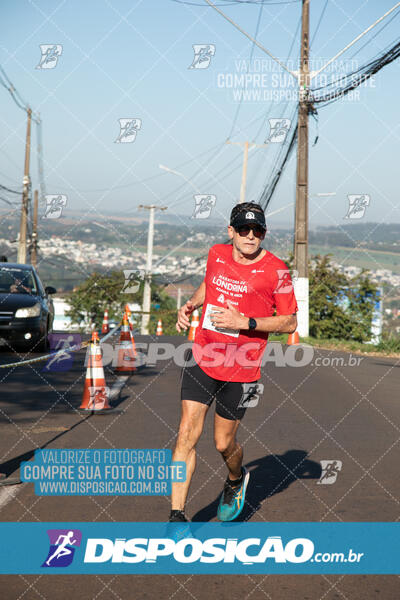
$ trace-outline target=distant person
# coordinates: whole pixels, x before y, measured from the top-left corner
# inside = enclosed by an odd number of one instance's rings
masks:
[[[13,293],[31,293],[31,289],[30,288],[23,285],[22,280],[16,278],[14,282],[10,287],[10,292]]]
[[[263,208],[254,202],[235,205],[231,213],[228,231],[232,244],[215,244],[209,251],[205,278],[193,295],[179,310],[176,327],[179,332],[190,326],[189,315],[203,304],[202,316],[196,331],[194,343],[182,372],[181,385],[181,421],[172,460],[186,462],[186,482],[172,483],[170,522],[187,522],[184,510],[189,488],[196,462],[196,445],[201,435],[207,411],[215,398],[214,436],[215,444],[227,467],[228,473],[218,507],[218,518],[222,521],[232,521],[242,512],[250,472],[243,466],[243,450],[236,438],[236,433],[248,405],[256,407],[258,400],[261,361],[270,332],[293,333],[297,327],[297,305],[288,268],[280,259],[260,246],[267,230]]]

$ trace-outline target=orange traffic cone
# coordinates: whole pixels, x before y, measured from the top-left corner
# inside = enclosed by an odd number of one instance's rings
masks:
[[[188,340],[190,341],[194,341],[195,337],[196,329],[198,327],[200,319],[199,318],[199,313],[197,309],[196,308],[193,312],[193,317],[191,322],[188,336]]]
[[[158,321],[156,333],[156,336],[160,336],[163,335],[162,322],[162,321],[160,318]]]
[[[110,329],[109,330],[108,312],[109,311],[105,310],[104,315],[101,331],[102,334],[106,334],[109,333]]]
[[[133,333],[133,326],[131,318],[131,314],[132,314],[128,303],[125,307],[125,312],[127,316],[130,332],[131,339],[134,355],[136,358],[137,354]]]
[[[98,412],[108,410],[112,408],[108,401],[108,389],[106,386],[102,361],[101,348],[97,332],[93,332],[92,339],[89,348],[89,356],[82,400],[82,402],[79,408],[83,410],[89,410]]]
[[[131,334],[126,313],[124,313],[119,341],[116,346],[118,349],[117,365],[115,369],[116,372],[132,372],[136,370],[135,364],[135,356]]]
[[[130,330],[132,331],[133,328],[131,320],[131,314],[132,314],[128,303],[127,305],[126,303],[125,308],[125,313],[127,316],[127,318]]]
[[[299,345],[300,343],[300,341],[298,331],[296,331],[293,333],[288,335],[287,345]]]

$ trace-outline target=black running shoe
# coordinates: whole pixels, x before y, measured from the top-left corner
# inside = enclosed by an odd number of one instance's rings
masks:
[[[186,518],[183,511],[177,511],[172,515],[170,515],[169,520],[167,531],[167,536],[173,539],[176,543],[185,538],[191,538],[193,537],[188,520]]]
[[[172,515],[170,515],[169,520],[169,522],[187,522],[187,520],[184,514],[184,511],[177,511]]]

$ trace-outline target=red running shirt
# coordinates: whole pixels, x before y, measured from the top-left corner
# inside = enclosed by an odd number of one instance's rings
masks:
[[[269,317],[275,315],[291,315],[298,310],[289,271],[284,262],[268,251],[260,260],[250,264],[240,264],[232,258],[232,245],[218,244],[210,248],[205,275],[206,290],[201,319],[196,331],[193,347],[193,355],[196,362],[205,373],[217,380],[237,382],[252,382],[260,379],[260,364],[268,339],[268,333],[251,330],[229,330],[217,331],[208,317],[211,307],[226,306],[226,301],[230,300],[236,309],[247,317]]]

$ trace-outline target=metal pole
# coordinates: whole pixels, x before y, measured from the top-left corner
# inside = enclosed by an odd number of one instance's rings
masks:
[[[240,203],[245,203],[246,185],[247,173],[248,157],[249,143],[247,140],[244,144],[244,155],[243,162],[242,177],[240,193]]]
[[[155,209],[166,210],[167,207],[161,207],[154,205],[139,205],[139,208],[149,209],[150,212],[149,217],[149,223],[147,243],[146,271],[145,275],[143,297],[143,305],[142,309],[143,311],[141,327],[141,334],[146,335],[150,334],[148,329],[150,318],[151,295],[152,260],[154,231],[154,217]]]
[[[23,183],[22,202],[20,226],[19,245],[18,249],[17,262],[25,265],[27,261],[27,229],[28,207],[28,196],[30,183],[29,174],[30,154],[31,132],[31,116],[32,112],[30,108],[28,108],[27,113],[28,116],[25,155],[25,159]]]
[[[31,263],[36,269],[37,263],[37,232],[38,210],[38,190],[34,190],[34,195],[33,220],[32,235],[32,246],[31,259]]]
[[[299,306],[298,321],[298,331],[300,336],[307,337],[309,333],[309,291],[308,268],[308,105],[307,101],[309,82],[309,8],[310,0],[302,0],[302,23],[301,40],[299,86],[298,133],[297,157],[296,194],[294,249],[294,267],[299,274],[294,284],[297,301]]]
[[[181,306],[181,300],[182,292],[181,287],[178,287],[177,300],[177,309],[179,310]]]
[[[149,335],[148,325],[150,319],[151,295],[151,280],[152,258],[153,247],[154,227],[154,211],[155,207],[153,205],[149,207],[150,212],[149,217],[149,223],[147,243],[146,271],[145,276],[143,298],[143,309],[144,313],[142,317],[141,334]]]
[[[249,148],[262,148],[267,147],[270,143],[260,144],[256,144],[252,142],[251,143],[247,141],[243,142],[232,142],[228,139],[225,143],[239,146],[244,145],[244,152],[242,172],[242,176],[240,192],[240,196],[239,203],[245,202],[246,190],[247,174],[248,158]]]

